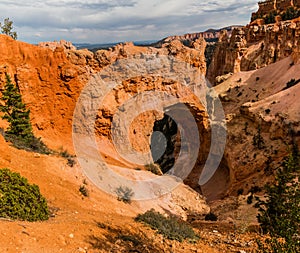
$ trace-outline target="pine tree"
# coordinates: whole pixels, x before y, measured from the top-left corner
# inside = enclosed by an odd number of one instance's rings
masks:
[[[6,84],[2,93],[2,97],[3,105],[0,106],[0,111],[4,113],[1,119],[7,120],[10,125],[6,132],[7,135],[12,135],[17,136],[23,139],[32,138],[33,136],[32,132],[32,128],[29,116],[30,112],[22,101],[21,95],[18,89],[12,82],[10,76],[6,73]]]
[[[17,33],[12,31],[13,29],[13,21],[10,21],[9,18],[6,18],[5,20],[4,18],[4,22],[3,26],[0,22],[1,32],[1,33],[11,36],[12,38],[16,40],[17,38]]]
[[[273,185],[266,185],[266,192],[267,198],[265,201],[259,200],[258,204],[259,210],[258,220],[264,233],[269,234],[271,238],[266,241],[268,245],[267,248],[261,244],[260,246],[263,251],[261,252],[284,252],[289,253],[300,252],[300,187],[299,182],[300,166],[300,162],[298,146],[294,143],[292,152],[284,161],[276,176],[276,183]]]
[[[7,141],[11,141],[15,147],[39,152],[42,153],[49,153],[50,151],[40,139],[35,137],[32,130],[32,126],[30,120],[30,110],[26,108],[25,104],[23,103],[21,94],[17,86],[12,83],[10,76],[6,73],[6,83],[2,92],[2,96],[1,98],[2,104],[0,104],[0,110],[3,114],[1,119],[7,120],[9,124],[8,128],[5,132],[5,137]]]

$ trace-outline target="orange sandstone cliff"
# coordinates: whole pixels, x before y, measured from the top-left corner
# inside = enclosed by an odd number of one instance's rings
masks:
[[[55,148],[64,147],[72,150],[72,140],[71,140],[73,112],[79,95],[84,86],[88,83],[92,75],[98,72],[105,66],[117,60],[131,55],[143,53],[159,53],[167,55],[171,54],[183,60],[189,61],[197,66],[203,74],[206,70],[204,55],[205,42],[202,40],[198,42],[202,45],[196,49],[192,49],[184,47],[180,42],[173,41],[165,45],[163,49],[159,50],[150,48],[136,47],[129,43],[123,45],[119,45],[109,50],[99,50],[95,54],[87,50],[78,50],[64,42],[59,42],[41,43],[40,46],[36,46],[14,40],[9,37],[4,35],[0,35],[0,49],[2,53],[0,59],[0,65],[1,83],[4,84],[4,73],[9,73],[14,81],[18,86],[23,96],[24,101],[31,110],[31,118],[35,134],[41,137],[50,147]]]

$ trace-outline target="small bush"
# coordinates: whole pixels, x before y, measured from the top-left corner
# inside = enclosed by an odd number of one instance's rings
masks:
[[[67,157],[67,165],[71,167],[73,167],[76,163],[75,159],[73,157],[69,157],[68,159]]]
[[[36,185],[30,185],[25,177],[21,177],[19,173],[12,172],[8,169],[0,169],[0,217],[8,218],[13,219],[31,221],[41,221],[49,219],[49,213],[47,204],[46,200],[40,193],[39,187]]]
[[[154,163],[150,163],[152,164],[145,165],[145,167],[146,169],[154,174],[159,175],[163,175],[162,171],[161,170],[159,165]]]
[[[241,187],[237,192],[237,194],[238,196],[243,194],[244,191]]]
[[[262,191],[261,187],[257,186],[252,186],[250,190],[250,192],[254,194],[259,192]]]
[[[249,205],[253,203],[253,194],[250,194],[247,198],[247,204],[249,204]]]
[[[176,240],[180,242],[184,240],[188,239],[191,241],[195,241],[199,239],[199,238],[195,233],[192,228],[185,223],[175,218],[174,216],[166,217],[161,214],[153,209],[150,210],[143,214],[139,214],[135,219],[135,221],[144,223],[145,224],[149,226],[160,234],[161,234],[166,238],[172,240]]]
[[[283,90],[289,89],[290,88],[298,84],[299,82],[300,84],[300,79],[296,80],[297,79],[292,79],[288,82],[287,82],[286,86]]]
[[[86,185],[81,185],[79,189],[79,191],[84,197],[88,197],[89,195],[88,189],[84,186]]]
[[[131,198],[134,196],[134,192],[128,187],[121,186],[117,188],[115,192],[116,192],[119,201],[122,201],[126,203],[130,203],[131,202]]]
[[[285,12],[281,13],[280,15],[283,21],[290,20],[291,20],[300,16],[300,11],[299,9],[294,7],[294,6],[287,8]]]
[[[76,163],[75,159],[74,158],[75,156],[70,154],[67,150],[63,150],[59,152],[59,155],[64,158],[67,159],[67,165],[71,167],[73,167]]]
[[[205,220],[208,221],[217,221],[218,219],[217,215],[215,215],[215,214],[211,212],[205,216]]]

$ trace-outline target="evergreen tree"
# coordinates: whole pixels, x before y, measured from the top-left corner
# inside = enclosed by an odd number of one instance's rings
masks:
[[[262,252],[284,252],[289,253],[300,252],[300,189],[299,182],[300,166],[299,151],[297,145],[294,143],[292,152],[284,161],[276,176],[276,183],[273,185],[266,185],[266,192],[267,198],[265,201],[259,200],[258,204],[259,210],[258,220],[264,233],[270,234],[271,239],[266,240],[267,246],[260,245],[260,249],[263,249]]]
[[[0,105],[0,111],[4,113],[1,119],[7,120],[10,124],[8,129],[6,132],[7,135],[12,135],[20,137],[24,139],[31,138],[33,137],[32,131],[32,127],[31,125],[29,116],[30,112],[22,101],[21,95],[18,89],[12,82],[9,75],[6,73],[6,84],[2,93],[2,97],[3,105]]]
[[[258,129],[257,134],[256,133],[253,137],[253,145],[259,149],[264,149],[265,147],[265,143],[263,138],[261,134],[261,127],[262,126],[258,125]]]
[[[4,19],[4,23],[3,26],[0,22],[1,32],[2,33],[10,36],[14,39],[17,39],[17,33],[12,31],[13,29],[13,21],[10,21],[9,18],[5,18],[7,19]]]
[[[5,137],[7,141],[11,141],[16,148],[25,149],[42,153],[49,153],[50,151],[40,139],[35,137],[32,131],[32,126],[30,122],[30,110],[26,108],[25,104],[23,103],[21,95],[19,90],[17,86],[12,83],[10,76],[6,73],[6,83],[2,92],[2,96],[1,98],[2,104],[0,104],[0,110],[3,114],[1,119],[7,120],[9,124],[8,128],[5,132]]]

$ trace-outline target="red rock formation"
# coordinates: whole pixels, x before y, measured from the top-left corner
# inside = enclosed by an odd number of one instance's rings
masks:
[[[243,54],[247,47],[247,43],[244,29],[235,29],[232,34],[231,38],[229,38],[226,31],[224,31],[219,40],[217,48],[215,49],[213,58],[208,70],[207,76],[211,83],[215,83],[215,78],[218,76],[230,73],[235,73],[241,71],[241,61]]]
[[[270,13],[272,11],[276,10],[276,5],[275,0],[268,0],[266,1],[262,1],[258,3],[259,7],[259,11],[258,9],[257,14],[264,15]]]
[[[190,43],[191,46],[192,42],[200,39],[211,40],[218,40],[221,35],[222,37],[223,30],[226,30],[229,37],[231,37],[231,35],[234,29],[242,26],[230,26],[220,29],[210,29],[204,32],[194,33],[192,33],[181,35],[170,36],[158,42],[153,44],[153,46],[157,47],[161,47],[163,44],[168,43],[172,41],[176,40],[186,43],[184,44]]]
[[[252,20],[253,20],[257,17],[262,17],[271,13],[272,12],[280,12],[285,11],[290,7],[300,8],[300,1],[298,0],[265,0],[267,1],[262,1],[258,3],[259,7],[258,11],[254,13],[252,13]]]
[[[8,72],[19,86],[25,102],[31,110],[31,118],[35,134],[40,137],[51,147],[56,149],[62,146],[72,151],[72,121],[73,113],[79,94],[92,75],[118,59],[126,58],[131,55],[152,53],[166,55],[172,55],[181,60],[190,63],[202,73],[206,73],[206,68],[204,56],[205,42],[203,38],[193,41],[191,47],[187,47],[177,40],[166,43],[159,49],[134,46],[130,43],[122,44],[108,50],[100,50],[94,54],[87,50],[74,50],[70,45],[62,43],[52,44],[51,49],[44,46],[40,47],[13,40],[8,36],[0,35],[0,69],[1,85],[4,85],[4,73]],[[224,31],[220,37],[220,44],[215,53],[215,57],[209,72],[212,78],[216,74],[260,68],[274,62],[274,53],[276,48],[277,60],[292,54],[295,63],[299,58],[299,19],[289,22],[281,22],[280,24],[263,26],[253,25],[240,29],[235,29],[230,39]],[[241,182],[247,183],[255,177],[258,181],[253,164],[253,154],[247,158],[250,164],[243,164],[243,160],[238,158],[241,154],[246,157],[250,145],[252,149],[251,136],[245,135],[240,125],[251,121],[251,134],[256,132],[259,117],[254,116],[243,107],[244,103],[255,98],[258,94],[246,93],[240,96],[236,95],[226,107],[228,115],[233,112],[237,114],[241,105],[244,113],[230,120],[228,130],[228,147],[225,151],[225,156],[213,180],[202,189],[212,198],[223,196],[229,186],[231,194],[241,187]],[[175,83],[149,77],[140,77],[130,80],[125,80],[122,87],[114,89],[106,98],[104,105],[100,108],[96,128],[99,136],[109,140],[111,121],[117,107],[139,90],[143,91],[157,89],[174,95],[187,105],[199,124],[201,143],[201,149],[196,166],[185,182],[196,188],[203,163],[209,147],[209,128],[206,115],[201,104],[197,104],[194,98],[189,95]],[[141,123],[146,121],[149,126],[162,115],[149,114],[140,116],[130,127],[132,144],[138,151],[147,151],[149,138],[146,137],[152,132],[151,127],[143,127]],[[285,134],[286,125],[272,125],[273,138],[275,134],[282,138]],[[285,146],[276,141],[276,148],[282,153],[275,159],[280,160]],[[264,134],[270,130],[270,121],[262,124]],[[116,158],[118,165],[123,164],[116,157],[111,148],[106,154]],[[261,158],[256,164],[262,168],[266,161]],[[247,85],[257,82],[254,73]],[[263,88],[264,79],[260,76],[262,80],[257,87]],[[290,76],[285,76],[284,81],[289,81]],[[229,89],[225,86],[222,93]],[[225,99],[227,95],[219,94]],[[277,90],[283,89],[282,84]],[[261,50],[262,44],[266,50]],[[229,79],[236,78],[235,74]],[[268,85],[272,87],[272,80]],[[243,136],[241,140],[237,134]],[[258,109],[258,114],[263,112]],[[247,144],[241,142],[247,140]],[[232,152],[236,147],[240,148]]]
[[[293,0],[277,0],[276,2],[275,0],[276,8],[277,10],[281,11],[285,10],[290,7],[294,6]]]
[[[53,50],[32,45],[14,40],[8,36],[0,35],[0,48],[1,52],[0,61],[0,69],[1,87],[4,83],[5,79],[4,72],[10,74],[14,82],[18,85],[23,96],[24,101],[31,110],[31,118],[34,130],[37,136],[41,136],[44,141],[51,147],[56,148],[62,147],[71,148],[72,116],[76,100],[84,84],[89,79],[89,73],[69,62],[63,47],[57,47]]]
[[[245,71],[259,69],[284,58],[293,54],[297,61],[299,52],[300,22],[299,18],[293,20],[280,22],[273,24],[265,25],[251,24],[248,26],[240,29],[236,29],[230,39],[224,34],[219,43],[215,51],[212,63],[209,67],[208,72],[208,77],[210,81],[214,83],[217,76],[223,75],[229,72],[235,73],[241,71]]]
[[[173,41],[164,45],[163,49],[159,50],[155,50],[142,47],[136,47],[131,43],[121,44],[109,50],[100,50],[94,54],[87,50],[75,50],[75,47],[65,41],[40,43],[40,46],[36,46],[14,40],[7,36],[0,35],[0,49],[1,51],[0,62],[1,84],[4,84],[4,72],[8,72],[19,86],[25,102],[31,110],[32,123],[35,131],[38,136],[42,136],[46,143],[52,147],[71,147],[72,118],[73,112],[76,102],[81,90],[88,81],[91,75],[95,73],[105,66],[121,58],[125,58],[129,55],[144,53],[152,53],[171,54],[198,67],[202,73],[206,73],[206,67],[204,57],[205,42],[201,40],[194,43],[194,49],[187,48],[179,42]]]
[[[54,41],[55,42],[41,42],[37,45],[40,47],[48,48],[52,50],[53,51],[57,48],[61,48],[61,47],[65,49],[66,50],[76,50],[76,47],[70,42],[64,41],[66,40],[62,40],[58,42]]]
[[[283,11],[289,8],[290,7],[300,7],[299,2],[298,0],[265,0],[267,1],[262,1],[258,3],[259,7],[259,10],[255,13],[261,15],[263,15],[261,16],[268,14],[273,11]]]
[[[293,64],[293,57],[289,57],[263,68],[253,71],[242,72],[234,74],[226,81],[215,87],[223,102],[225,112],[227,116],[227,131],[228,135],[227,144],[224,157],[230,172],[229,194],[237,193],[240,188],[247,192],[255,185],[261,187],[268,181],[272,181],[274,173],[288,152],[287,145],[291,144],[292,137],[300,146],[300,115],[298,112],[300,109],[300,104],[297,99],[300,93],[300,84],[286,90],[287,83],[292,79],[298,80],[300,77],[300,64]],[[259,126],[261,129],[261,135],[264,140],[264,147],[260,149],[253,144],[253,137],[258,134]]]

